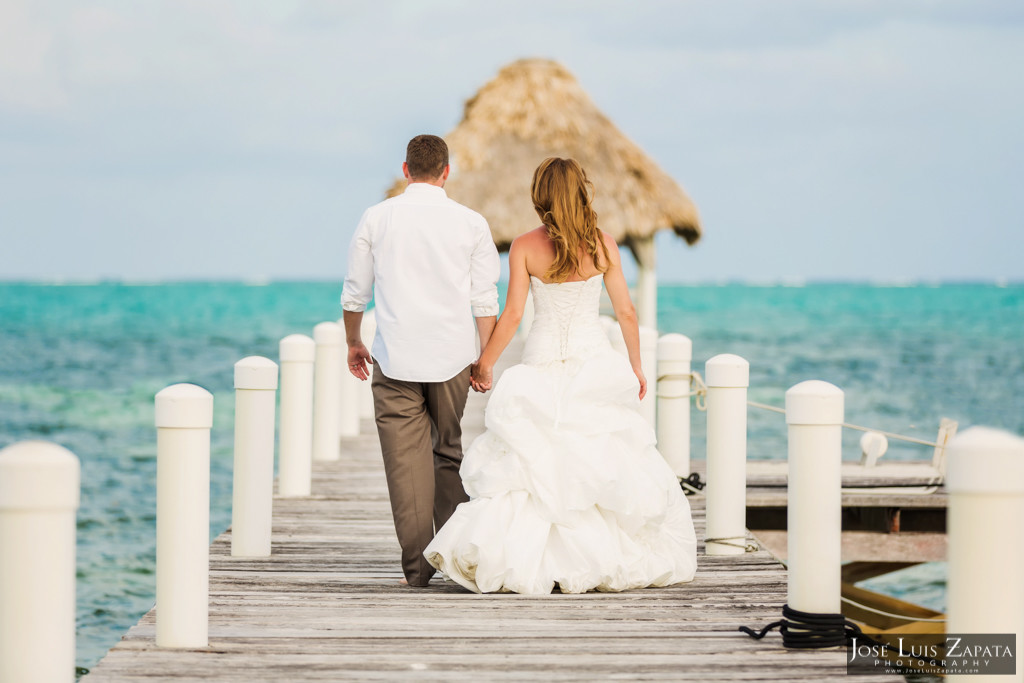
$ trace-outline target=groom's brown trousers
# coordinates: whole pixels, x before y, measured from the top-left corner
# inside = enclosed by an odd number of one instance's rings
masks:
[[[446,382],[409,382],[386,377],[375,362],[371,384],[374,399],[375,417],[380,441],[396,531],[402,551],[403,573],[411,586],[425,586],[436,571],[423,557],[423,552],[439,528],[447,521],[459,503],[469,500],[462,485],[459,470],[462,461],[461,420],[468,395],[470,367]]]

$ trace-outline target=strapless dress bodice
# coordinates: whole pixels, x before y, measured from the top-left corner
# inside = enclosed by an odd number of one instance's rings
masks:
[[[586,359],[611,347],[599,318],[599,308],[603,277],[599,274],[586,280],[555,283],[546,283],[535,276],[531,276],[531,287],[534,305],[534,319],[524,349],[522,362],[531,365],[542,365],[570,359]]]

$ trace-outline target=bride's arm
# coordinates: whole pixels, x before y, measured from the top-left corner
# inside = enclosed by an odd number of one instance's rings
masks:
[[[606,234],[602,233],[610,258],[607,271],[604,276],[604,283],[613,307],[614,313],[622,332],[631,366],[640,384],[639,397],[643,398],[647,390],[647,382],[642,370],[639,343],[639,329],[635,308],[629,296],[628,287],[622,271],[619,250],[615,241]]]
[[[529,276],[526,266],[525,248],[518,238],[511,245],[509,253],[509,282],[505,305],[473,371],[474,386],[479,390],[488,390],[492,385],[494,365],[516,332],[522,317],[529,289]]]

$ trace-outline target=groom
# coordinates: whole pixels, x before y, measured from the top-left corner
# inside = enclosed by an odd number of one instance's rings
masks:
[[[423,558],[423,550],[461,502],[468,500],[458,471],[462,460],[461,421],[470,383],[471,365],[476,357],[474,318],[482,347],[486,345],[498,315],[497,281],[500,269],[498,255],[485,218],[448,198],[443,188],[450,171],[447,144],[435,135],[418,135],[409,142],[403,172],[409,183],[404,193],[366,209],[352,239],[342,297],[350,373],[362,380],[369,378],[371,363],[375,415],[397,536],[402,549],[402,567],[408,585],[425,587],[436,570]],[[369,352],[359,334],[363,313],[372,298],[375,302],[377,332]]]

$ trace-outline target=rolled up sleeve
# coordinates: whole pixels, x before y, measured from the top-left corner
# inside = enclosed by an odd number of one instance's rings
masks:
[[[363,312],[373,297],[374,273],[374,264],[371,246],[369,222],[367,213],[364,213],[350,244],[348,256],[348,267],[343,287],[341,302],[344,310],[354,312]]]
[[[479,231],[477,243],[472,255],[471,264],[471,304],[474,317],[497,316],[499,311],[497,283],[500,273],[500,260],[487,223],[483,221]]]

